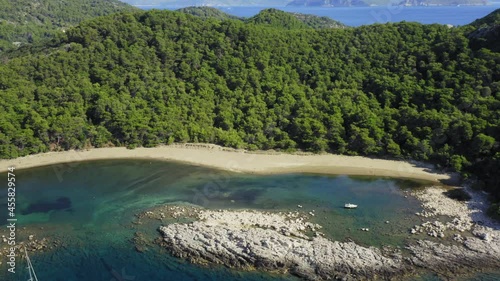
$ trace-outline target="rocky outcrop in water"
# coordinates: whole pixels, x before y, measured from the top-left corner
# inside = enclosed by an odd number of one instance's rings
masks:
[[[483,269],[500,269],[500,225],[483,215],[487,206],[485,196],[472,192],[470,201],[459,202],[447,197],[442,188],[427,188],[425,191],[413,193],[422,203],[423,211],[416,215],[433,219],[415,227],[411,232],[419,233],[423,232],[431,236],[431,240],[415,240],[407,246],[408,254],[403,255],[398,251],[388,248],[383,250],[372,247],[363,247],[352,242],[339,242],[326,239],[320,231],[322,226],[308,222],[309,215],[297,212],[279,213],[248,211],[206,210],[194,207],[167,206],[151,212],[145,212],[143,216],[168,222],[172,219],[189,218],[187,223],[174,222],[158,228],[163,237],[160,243],[178,257],[187,259],[194,263],[203,264],[219,264],[241,269],[259,269],[271,271],[289,272],[308,280],[371,280],[375,279],[392,280],[400,280],[403,274],[412,273],[420,269],[433,272],[449,279],[455,279],[457,274],[465,274]]]
[[[298,217],[297,213],[278,214],[245,211],[239,212],[226,211],[218,212],[205,210],[200,212],[199,220],[192,223],[184,224],[177,223],[164,226],[159,229],[164,238],[164,245],[170,249],[175,256],[188,259],[196,263],[208,263],[223,264],[230,267],[247,269],[254,268],[272,271],[290,272],[310,280],[329,280],[339,278],[346,280],[361,280],[372,279],[378,276],[386,279],[404,272],[406,268],[399,253],[395,252],[391,256],[385,255],[378,249],[363,247],[351,242],[334,242],[322,237],[317,231],[319,226],[308,222],[302,217]],[[315,232],[315,237],[306,236],[306,231]]]
[[[437,272],[444,276],[453,276],[460,273],[469,273],[484,268],[489,268],[491,269],[500,268],[500,240],[498,236],[493,234],[488,229],[483,232],[478,230],[477,237],[469,237],[464,240],[462,245],[446,245],[429,241],[420,241],[416,244],[408,247],[411,251],[413,256],[411,260],[414,265]]]
[[[416,197],[422,201],[422,206],[426,210],[418,215],[428,218],[442,216],[447,216],[453,218],[450,222],[443,223],[437,220],[433,222],[425,222],[420,226],[413,228],[411,232],[415,233],[425,230],[429,236],[442,238],[450,236],[455,243],[450,245],[428,241],[420,241],[408,247],[412,254],[411,263],[417,266],[437,272],[446,277],[454,274],[474,271],[484,268],[500,268],[500,226],[485,215],[487,199],[478,192],[470,191],[471,199],[465,203],[448,198],[441,188],[429,188],[424,191],[415,193]],[[471,236],[467,237],[461,236],[464,232]]]

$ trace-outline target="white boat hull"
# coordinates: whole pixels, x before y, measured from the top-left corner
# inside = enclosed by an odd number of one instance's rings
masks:
[[[353,204],[346,204],[345,203],[344,208],[349,209],[354,209],[358,207],[357,205]]]

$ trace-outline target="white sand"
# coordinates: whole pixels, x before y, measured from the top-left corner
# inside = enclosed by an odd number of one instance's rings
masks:
[[[428,166],[413,164],[408,162],[374,159],[363,157],[327,154],[315,155],[303,153],[299,154],[290,154],[270,152],[251,152],[224,148],[216,145],[198,144],[178,144],[167,146],[161,146],[154,148],[138,148],[131,150],[122,147],[93,149],[81,151],[75,151],[53,152],[35,155],[9,160],[0,160],[0,172],[4,172],[13,165],[17,169],[23,169],[41,166],[92,160],[117,159],[149,159],[179,161],[192,164],[239,172],[268,174],[294,172],[329,174],[360,175],[368,175],[419,179],[431,181],[437,181],[450,179],[450,175],[437,173]]]

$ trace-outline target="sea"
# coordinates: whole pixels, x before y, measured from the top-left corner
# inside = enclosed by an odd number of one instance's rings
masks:
[[[500,8],[500,2],[489,2],[489,5],[479,6],[440,6],[430,7],[420,6],[410,7],[385,5],[368,7],[240,7],[216,7],[229,14],[241,17],[251,17],[257,14],[262,10],[268,8],[276,8],[284,11],[291,12],[309,14],[328,17],[353,27],[378,23],[397,22],[405,21],[408,22],[417,22],[425,24],[440,24],[458,26],[462,26],[470,23],[477,19],[487,15],[495,10]],[[146,6],[136,6],[143,9],[164,9],[175,10],[182,7],[174,7],[166,5],[150,5]]]
[[[207,280],[220,281],[246,280],[273,281],[281,280],[298,281],[297,277],[284,274],[275,274],[256,271],[248,272],[234,270],[221,266],[199,266],[171,256],[167,250],[152,242],[160,237],[157,228],[166,222],[151,220],[139,224],[136,215],[155,207],[165,205],[194,205],[210,209],[220,209],[276,211],[315,211],[313,222],[323,225],[323,232],[331,239],[341,241],[351,240],[365,246],[389,246],[404,249],[405,244],[419,238],[409,234],[409,229],[421,221],[414,213],[421,210],[420,203],[407,193],[413,190],[425,187],[427,182],[391,178],[293,173],[278,175],[254,175],[230,172],[173,162],[128,159],[71,163],[26,169],[18,166],[14,173],[16,180],[16,243],[28,241],[31,234],[33,240],[47,238],[50,248],[29,254],[39,280],[62,281],[150,281],[154,280],[183,281]],[[0,280],[13,281],[30,280],[25,261],[19,252],[16,261],[16,273],[8,273],[5,259],[0,265]],[[7,210],[7,195],[6,188],[0,195],[0,235],[9,235],[6,225],[9,217]],[[493,272],[470,276],[458,280],[500,280],[500,274]],[[430,272],[406,280],[440,280]],[[139,236],[146,242],[146,246],[139,251],[135,248],[134,239]],[[348,210],[342,207],[347,202],[358,204],[358,209]],[[7,173],[0,173],[0,178],[7,182]],[[0,249],[8,246],[0,240]],[[370,232],[360,231],[360,228],[369,228]]]

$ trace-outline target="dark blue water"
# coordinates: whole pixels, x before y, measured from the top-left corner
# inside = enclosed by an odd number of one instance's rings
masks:
[[[483,6],[468,6],[420,7],[398,7],[386,6],[364,7],[335,7],[331,8],[311,7],[274,7],[285,11],[326,16],[339,21],[350,26],[358,26],[379,23],[407,21],[428,24],[438,23],[439,24],[450,24],[456,26],[465,25],[470,23],[476,19],[483,17],[495,10],[500,8],[500,2],[493,2],[489,5]],[[261,10],[270,7],[220,7],[221,10],[227,13],[241,17],[250,17],[255,15]],[[160,6],[142,6],[139,8],[148,9],[178,9],[179,7]]]
[[[417,222],[413,212],[420,210],[419,203],[411,197],[405,198],[406,190],[420,186],[420,182],[364,177],[328,176],[296,174],[264,176],[239,174],[168,162],[137,160],[123,161],[103,161],[44,167],[25,170],[16,170],[18,234],[17,242],[26,241],[28,235],[33,234],[36,239],[48,238],[51,244],[57,242],[54,248],[42,253],[32,253],[31,258],[40,280],[62,281],[117,280],[114,276],[118,275],[121,280],[184,280],[188,281],[201,280],[298,280],[293,276],[252,272],[240,272],[220,266],[196,266],[170,256],[167,251],[152,243],[145,244],[145,252],[137,252],[133,241],[137,232],[148,242],[160,237],[156,230],[162,222],[152,221],[136,224],[135,214],[156,206],[166,204],[196,204],[207,208],[250,209],[283,211],[296,210],[298,204],[303,205],[302,212],[316,210],[315,222],[322,224],[328,237],[337,240],[352,239],[360,244],[378,246],[385,245],[400,246],[410,239],[408,229]],[[0,266],[0,280],[27,280],[28,275],[20,259],[15,275],[6,272],[5,263]],[[346,201],[361,205],[357,210],[346,210],[341,207]],[[5,224],[7,212],[0,212],[0,224]],[[0,202],[7,202],[5,191],[0,196]],[[359,231],[360,227],[370,227],[370,232]],[[7,235],[6,228],[1,227],[0,235]],[[1,209],[6,210],[6,203],[1,203]],[[0,174],[0,178],[6,179],[6,174]],[[392,221],[388,226],[386,220]]]

